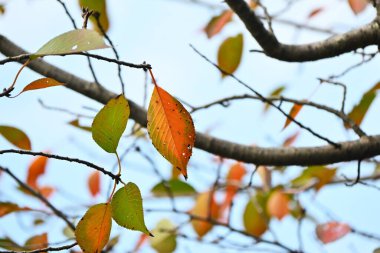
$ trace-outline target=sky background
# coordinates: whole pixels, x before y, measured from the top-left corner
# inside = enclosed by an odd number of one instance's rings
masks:
[[[351,65],[360,61],[360,57],[349,54],[331,59],[302,64],[281,62],[267,57],[261,54],[249,53],[249,49],[260,49],[256,43],[245,30],[237,17],[219,34],[209,41],[202,30],[211,17],[220,12],[178,0],[151,0],[127,1],[109,0],[107,4],[110,21],[109,35],[116,46],[122,60],[135,63],[147,62],[153,66],[153,71],[159,84],[171,94],[193,105],[200,105],[228,96],[250,93],[230,78],[221,79],[220,73],[195,53],[188,45],[193,45],[212,60],[216,62],[217,49],[224,39],[242,32],[244,36],[244,52],[242,62],[235,75],[264,95],[281,85],[286,85],[286,96],[298,99],[310,98],[316,102],[339,108],[342,93],[340,88],[327,85],[319,86],[318,77],[326,78],[332,74],[338,74]],[[94,112],[82,108],[86,106],[99,110],[102,105],[61,86],[45,90],[26,93],[14,99],[0,99],[1,124],[14,126],[24,130],[31,139],[34,151],[49,150],[53,153],[89,160],[106,168],[112,168],[116,162],[115,157],[106,153],[98,147],[89,134],[68,125],[73,116],[42,108],[38,102],[39,98],[46,104],[94,116]],[[277,146],[287,137],[298,130],[294,124],[281,132],[285,119],[273,109],[266,115],[262,114],[263,104],[253,101],[240,101],[231,104],[227,109],[217,106],[192,114],[197,132],[209,131],[214,136],[244,144],[266,146]],[[70,21],[57,1],[45,0],[15,0],[6,2],[6,13],[0,17],[0,32],[28,51],[35,51],[51,38],[72,29]],[[301,200],[309,211],[321,222],[329,221],[329,217],[322,213],[315,203],[328,207],[338,220],[347,222],[359,230],[378,234],[380,206],[378,202],[379,191],[357,185],[351,188],[342,186],[328,186],[317,194],[310,192],[302,195]],[[51,201],[58,204],[68,213],[83,215],[85,206],[105,201],[109,182],[108,178],[102,176],[102,194],[96,199],[91,198],[87,189],[86,181],[91,170],[78,165],[51,160],[41,183],[55,186],[57,190]],[[358,16],[354,15],[345,1],[322,1],[299,1],[282,18],[342,32],[369,22],[376,14],[371,6]],[[302,232],[307,252],[372,252],[380,243],[351,234],[337,242],[327,245],[323,250],[315,239],[313,223],[306,222]],[[139,155],[129,154],[123,164],[124,180],[137,183],[145,197],[144,207],[165,206],[168,202],[151,200],[149,190],[159,180],[150,167]],[[355,139],[355,135],[345,129],[338,119],[314,109],[304,108],[297,119],[319,133],[335,141]],[[369,63],[349,73],[339,80],[348,85],[347,104],[348,111],[359,101],[362,95],[378,81],[378,59]],[[195,150],[190,162],[188,182],[200,192],[207,190],[215,178],[216,165],[211,164],[212,157],[203,151]],[[8,235],[20,243],[33,234],[46,232],[46,226],[32,227],[30,219],[21,215],[12,215],[0,220],[0,237]],[[123,69],[123,77],[126,83],[126,97],[142,105],[144,90],[144,72],[138,69]],[[288,26],[274,23],[274,30],[280,41],[286,43],[304,43],[326,38],[325,34],[298,31]],[[50,57],[45,60],[85,79],[93,80],[85,58],[76,56],[64,57]],[[0,201],[8,201],[39,206],[38,202],[14,190],[17,185],[4,174],[0,179]],[[108,89],[120,94],[116,65],[94,61],[95,69],[100,82]],[[295,220],[288,216],[282,222],[276,221],[271,224],[280,241],[294,248],[297,244]],[[7,167],[24,179],[31,156],[1,155],[0,164]],[[379,101],[375,100],[362,125],[367,134],[378,134],[378,125]],[[180,240],[177,252],[220,252],[221,248]],[[151,155],[164,175],[170,176],[171,166],[157,153],[152,145],[139,141],[145,152]],[[13,79],[20,65],[11,63],[0,66],[0,87],[6,87]],[[50,242],[59,242],[65,239],[62,233],[63,222],[51,218],[48,222]],[[183,217],[163,213],[146,215],[146,224],[151,229],[162,217],[169,217],[176,223],[183,221]],[[294,145],[299,146],[325,145],[322,141],[304,131]],[[15,91],[41,76],[27,69],[22,72]],[[132,249],[139,232],[123,232],[123,239],[119,249]],[[236,227],[242,228],[241,215],[248,196],[242,196],[237,205],[233,221]],[[77,24],[81,25],[80,10],[76,0],[65,1]],[[302,168],[293,166],[285,175],[275,177],[275,182],[284,182],[299,174]],[[343,174],[355,177],[356,163],[339,165],[338,176]],[[323,6],[326,10],[312,20],[307,20],[308,13],[315,8]],[[265,4],[272,13],[282,8],[282,4],[266,0]],[[188,199],[177,202],[183,211],[191,208],[192,201]],[[106,48],[95,53],[113,57],[111,50]],[[12,147],[0,137],[0,149],[7,149]],[[132,139],[122,139],[120,150],[128,146]],[[374,167],[364,166],[363,175],[371,173]],[[154,252],[149,247],[145,246],[141,252]],[[190,228],[185,228],[185,232],[195,237]],[[222,7],[226,7],[218,1],[209,1]],[[116,228],[114,234],[125,229]],[[153,90],[150,84],[148,95]],[[283,105],[289,110],[292,105]],[[254,182],[260,183],[258,176]],[[245,240],[235,236],[236,240]],[[88,124],[92,121],[81,121]]]

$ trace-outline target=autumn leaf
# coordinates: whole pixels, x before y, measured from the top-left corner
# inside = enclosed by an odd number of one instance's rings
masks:
[[[112,223],[111,214],[111,205],[108,203],[104,203],[95,205],[88,209],[88,210],[83,217],[79,222],[75,230],[75,234],[76,238],[78,244],[84,252],[100,253],[109,240]]]
[[[94,171],[94,172],[90,174],[88,181],[88,187],[91,194],[94,198],[98,193],[99,195],[100,189],[100,172],[98,171]]]
[[[176,228],[175,226],[170,220],[166,219],[161,219],[163,220],[159,221],[153,232],[155,236],[150,238],[150,244],[152,248],[156,250],[156,252],[161,253],[170,253],[175,251],[177,245],[176,238],[175,230]]]
[[[219,67],[222,71],[222,77],[224,77],[229,74],[233,74],[238,67],[240,63],[243,51],[243,35],[241,34],[236,35],[238,36],[227,38],[220,46],[218,52],[218,65]]]
[[[325,244],[336,241],[337,240],[343,237],[347,234],[351,232],[351,227],[347,224],[333,221],[323,224],[319,224],[316,228],[316,233],[319,240]]]
[[[286,88],[286,87],[282,85],[283,86],[280,86],[274,89],[269,95],[269,97],[274,98],[279,97],[283,92]],[[270,107],[270,104],[269,103],[265,103],[264,108],[264,113],[268,111]]]
[[[267,204],[267,211],[270,216],[273,216],[280,220],[282,220],[285,216],[289,214],[290,210],[289,209],[289,204],[290,200],[288,196],[286,194],[279,190],[274,190],[270,195]]]
[[[257,172],[262,182],[263,188],[263,190],[267,191],[271,188],[272,182],[272,172],[267,168],[269,167],[263,166],[258,166],[257,168]]]
[[[109,28],[109,21],[107,13],[106,2],[106,0],[79,0],[79,5],[82,7],[98,12],[100,14],[99,19],[99,21],[105,33]],[[95,18],[92,14],[90,18],[90,20],[93,24],[95,28],[98,32],[101,32],[101,29],[99,28]]]
[[[25,243],[24,247],[28,250],[37,250],[42,248],[46,248],[48,245],[48,237],[47,233],[42,233],[44,234],[34,236],[28,239]],[[45,251],[41,251],[41,253],[47,252]]]
[[[17,128],[9,126],[0,125],[0,135],[1,135],[8,141],[15,146],[21,149],[27,150],[31,150],[31,142],[28,136],[21,130]]]
[[[245,231],[254,236],[259,237],[263,234],[265,233],[265,232],[268,228],[267,222],[263,212],[258,208],[257,200],[254,197],[250,200],[249,200],[245,208],[245,210],[243,216],[243,222],[245,229]]]
[[[132,252],[134,253],[139,251],[140,249],[147,240],[149,238],[148,235],[144,234],[141,234]]]
[[[112,210],[112,217],[117,224],[128,229],[140,231],[148,235],[152,235],[147,229],[144,221],[143,206],[140,190],[136,184],[130,182],[125,186],[119,189],[114,195],[111,202]]]
[[[239,188],[238,185],[241,183],[242,179],[246,173],[246,169],[242,163],[238,162],[238,163],[233,164],[230,168],[226,178],[226,190],[225,199],[223,203],[221,208],[221,212],[222,212],[231,205],[231,203],[236,193]]]
[[[37,156],[39,157],[35,158],[29,166],[28,170],[27,179],[27,184],[33,188],[38,188],[38,186],[37,181],[39,177],[45,173],[46,166],[48,161],[48,158],[44,156]]]
[[[2,217],[6,215],[14,212],[25,211],[31,210],[30,208],[26,207],[21,207],[14,203],[8,202],[0,202],[0,217]]]
[[[48,198],[55,192],[55,188],[54,188],[50,186],[41,186],[43,187],[38,187],[36,190],[43,196],[46,198]]]
[[[198,195],[195,204],[193,208],[190,212],[190,214],[200,218],[207,219],[210,213],[212,219],[218,219],[220,212],[220,208],[216,201],[212,192],[205,192]],[[212,229],[213,225],[212,223],[205,221],[196,219],[192,219],[191,224],[194,230],[198,235],[199,237],[203,237],[206,234]]]
[[[299,131],[295,132],[294,134],[292,134],[286,138],[283,142],[282,146],[284,147],[288,147],[292,145],[297,139],[299,136],[301,132]]]
[[[0,248],[3,248],[12,251],[23,251],[25,250],[24,247],[23,247],[19,245],[11,239],[7,237],[3,238],[0,238]]]
[[[292,185],[296,187],[301,187],[309,184],[312,183],[317,191],[321,189],[324,185],[330,182],[334,177],[336,173],[336,169],[334,168],[330,168],[323,166],[311,166],[304,170],[301,175],[291,181]]]
[[[147,117],[148,121],[147,127],[148,132],[153,144],[160,154],[166,158],[170,163],[181,171],[185,178],[187,178],[187,165],[192,153],[192,149],[195,142],[195,131],[193,121],[189,113],[180,102],[163,89],[156,84],[150,101]]]
[[[35,59],[39,57],[50,55],[55,55],[70,54],[98,49],[108,48],[109,46],[105,44],[102,36],[97,32],[93,30],[83,29],[77,29],[62,34],[52,39],[44,45],[35,53],[30,56],[31,60]]]
[[[82,129],[82,130],[91,132],[92,130],[92,128],[90,127],[85,126],[81,125],[78,119],[74,119],[76,120],[73,120],[69,122],[68,123],[68,124],[77,128]]]
[[[220,32],[224,27],[224,26],[232,20],[233,11],[229,10],[224,10],[220,15],[212,17],[212,18],[208,23],[204,29],[209,39]]]
[[[15,96],[13,97],[16,97],[23,93],[23,92],[27,91],[41,89],[56,86],[64,85],[64,84],[59,82],[54,79],[50,78],[43,78],[36,80],[25,86],[23,90],[18,94]]]
[[[315,17],[325,10],[323,7],[320,7],[313,9],[309,14],[307,18],[310,19]]]
[[[302,109],[303,105],[298,104],[294,104],[290,111],[289,116],[293,118],[294,120],[296,116],[297,116],[301,109]],[[286,121],[282,129],[283,131],[292,121],[291,119],[287,117],[286,120]]]
[[[166,182],[166,183],[169,189],[170,189],[170,193],[174,196],[192,196],[196,194],[196,190],[189,184],[178,179],[172,179]],[[156,197],[168,197],[170,196],[163,182],[161,182],[157,184],[151,189],[151,191]]]
[[[348,0],[348,3],[351,9],[356,15],[363,11],[364,11],[368,4],[368,1],[366,0]]]
[[[130,110],[128,102],[122,94],[118,96],[108,101],[108,102],[98,113],[95,117],[92,126],[92,136],[96,143],[103,149],[107,152],[112,153],[116,153],[119,141],[127,125],[127,122],[130,114]]]

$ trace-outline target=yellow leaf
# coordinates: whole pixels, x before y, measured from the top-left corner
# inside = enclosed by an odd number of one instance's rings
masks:
[[[222,71],[222,77],[223,77],[229,74],[233,74],[238,67],[240,63],[243,51],[243,35],[241,34],[236,35],[238,36],[227,38],[220,46],[218,52],[218,65],[219,67]]]

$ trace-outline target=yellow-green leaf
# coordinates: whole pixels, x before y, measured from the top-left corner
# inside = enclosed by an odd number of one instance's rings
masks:
[[[75,127],[81,129],[82,129],[82,130],[91,132],[92,128],[90,127],[81,125],[78,119],[74,119],[76,120],[73,120],[67,123],[70,124],[70,125]]]
[[[82,7],[98,12],[100,14],[99,19],[99,21],[102,27],[105,32],[108,30],[109,26],[109,21],[107,13],[106,2],[106,0],[79,0],[79,5]],[[96,30],[100,32],[101,31],[97,24],[95,17],[91,16],[90,15],[90,20],[93,24]]]
[[[194,188],[189,184],[180,180],[176,179],[172,179],[166,182],[173,196],[191,196],[195,194],[196,192]],[[169,197],[168,192],[163,182],[160,182],[152,188],[151,192],[157,197]]]
[[[278,97],[282,94],[286,87],[285,86],[281,86],[276,88],[270,93],[269,97]],[[269,110],[270,106],[270,104],[266,103],[265,102],[264,109],[263,111],[266,112]]]
[[[90,208],[79,222],[76,228],[75,233],[76,239],[83,252],[96,253],[100,253],[109,240],[112,222],[111,215],[111,205],[103,203],[95,205]]]
[[[137,185],[131,182],[124,187],[119,189],[114,195],[111,202],[112,210],[112,216],[116,223],[123,227],[133,230],[137,230],[142,232],[148,235],[151,235],[146,226],[144,220],[143,205],[140,191]]]
[[[263,211],[259,209],[256,198],[252,198],[246,205],[243,217],[243,221],[245,229],[248,233],[254,236],[258,237],[262,235],[268,228],[267,222]]]
[[[126,127],[128,119],[130,114],[130,110],[128,102],[123,95],[120,95],[115,98],[111,99],[98,113],[94,119],[92,126],[92,136],[96,143],[107,152],[111,153],[115,153],[120,139]]]
[[[30,83],[26,86],[24,88],[20,93],[15,96],[16,97],[20,95],[22,93],[26,91],[41,89],[55,86],[64,85],[64,84],[59,82],[54,79],[50,78],[41,78]]]
[[[105,44],[102,36],[97,32],[93,30],[83,29],[79,29],[77,30],[73,30],[62,34],[54,38],[41,47],[41,48],[29,58],[33,59],[48,55],[54,55],[69,54],[98,49],[106,48],[110,47]]]
[[[318,190],[331,181],[334,177],[336,173],[336,168],[331,168],[333,169],[323,166],[311,166],[304,170],[301,175],[296,178],[292,180],[292,185],[296,187],[302,187],[306,185],[306,186],[314,182],[314,186],[316,190]]]
[[[176,239],[176,235],[175,226],[170,220],[166,219],[162,219],[157,225],[153,232],[155,236],[150,238],[150,244],[153,249],[154,249],[159,253],[169,253],[173,252],[176,248],[177,244]]]
[[[195,142],[195,131],[193,121],[189,113],[180,102],[163,89],[156,85],[155,86],[149,105],[147,119],[148,117],[148,123],[147,128],[153,144],[160,154],[166,158],[170,163],[181,171],[185,178],[187,178],[187,165],[192,153],[192,149]]]
[[[243,35],[241,34],[236,35],[238,36],[227,38],[220,46],[218,52],[218,65],[219,67],[222,71],[222,77],[223,77],[229,74],[233,74],[240,64],[243,51]]]
[[[1,135],[7,140],[15,146],[21,149],[30,150],[31,150],[31,142],[27,135],[21,130],[17,128],[9,126],[5,126],[3,125],[1,126],[0,127],[0,135]]]

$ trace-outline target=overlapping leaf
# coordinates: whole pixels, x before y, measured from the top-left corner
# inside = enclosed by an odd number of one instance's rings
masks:
[[[0,128],[0,133],[4,138],[15,146],[21,149],[30,150],[31,150],[31,142],[28,136],[21,130],[17,128],[11,126],[7,126],[1,125]]]
[[[227,38],[220,46],[218,52],[218,65],[219,67],[222,71],[222,77],[223,77],[229,74],[233,74],[236,70],[240,64],[242,56],[243,50],[243,36],[242,34],[238,34],[237,36]]]
[[[239,163],[234,163],[230,168],[226,178],[226,185],[227,183],[226,190],[225,199],[221,208],[222,211],[229,207],[236,193],[239,188],[239,184],[240,184],[242,179],[246,173],[246,170],[243,164]]]
[[[170,163],[181,171],[185,178],[187,178],[187,165],[192,153],[192,149],[195,142],[195,131],[193,121],[189,113],[180,102],[163,89],[156,85],[155,86],[148,109],[148,123],[147,128],[153,144],[160,154],[166,158]]]
[[[140,190],[136,184],[129,182],[126,186],[119,189],[114,195],[111,202],[112,210],[112,216],[116,223],[123,227],[133,230],[137,230],[142,232],[148,235],[151,235],[146,226],[144,221],[143,206]]]
[[[123,95],[120,95],[115,98],[111,99],[98,113],[94,119],[92,126],[92,136],[96,143],[103,149],[107,152],[112,153],[116,153],[117,147],[120,139],[126,127],[128,119],[130,114],[130,110],[128,102]]]
[[[77,226],[75,232],[76,239],[83,252],[100,253],[109,240],[112,223],[111,212],[111,205],[103,203],[92,206],[86,213],[80,221]]]

